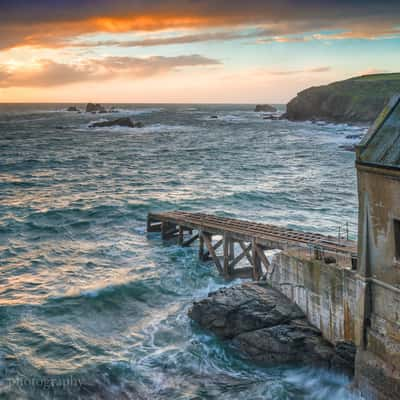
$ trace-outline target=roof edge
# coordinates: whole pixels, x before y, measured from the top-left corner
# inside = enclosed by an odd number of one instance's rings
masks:
[[[388,103],[383,109],[374,122],[368,130],[368,131],[356,147],[356,156],[359,161],[361,156],[362,150],[366,148],[371,140],[383,125],[388,118],[394,110],[400,101],[400,94],[392,96]]]

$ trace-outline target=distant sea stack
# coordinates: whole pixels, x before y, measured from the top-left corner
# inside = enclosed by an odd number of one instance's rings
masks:
[[[101,127],[110,127],[117,126],[133,128],[141,128],[144,126],[142,122],[136,121],[133,120],[127,117],[123,118],[119,118],[114,120],[95,122],[88,126],[92,128]]]
[[[390,74],[384,74],[366,75],[332,83],[328,85],[309,88],[301,92],[287,104],[287,110],[283,117],[293,121],[310,120],[323,120],[335,122],[364,123],[368,123],[374,121],[382,109],[393,95],[400,93],[400,73],[392,73]]]
[[[106,110],[101,104],[95,103],[97,104],[89,103],[88,103],[86,107],[86,112],[90,112],[95,113],[95,112],[104,113],[106,112]]]
[[[268,104],[257,104],[254,111],[257,112],[277,112],[277,109],[274,107]]]

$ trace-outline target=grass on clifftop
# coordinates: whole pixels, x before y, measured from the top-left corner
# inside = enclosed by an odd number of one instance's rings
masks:
[[[371,82],[384,80],[393,81],[400,81],[400,73],[385,73],[387,74],[382,74],[364,75],[357,77],[351,78],[348,80],[358,81],[362,81],[366,82],[367,81]]]

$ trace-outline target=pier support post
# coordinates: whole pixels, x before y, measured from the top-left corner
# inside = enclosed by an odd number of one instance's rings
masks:
[[[204,261],[205,257],[204,250],[204,243],[203,232],[201,231],[199,231],[199,259],[200,261]]]
[[[224,232],[223,241],[223,272],[225,277],[228,278],[230,275],[230,263],[232,255],[232,248],[231,250],[232,245],[232,241],[229,236],[225,233]]]
[[[161,227],[161,235],[163,240],[168,240],[172,238],[178,231],[178,230],[175,224],[170,223],[166,222],[162,222]]]
[[[258,281],[261,277],[262,273],[261,264],[261,260],[258,253],[257,249],[257,245],[254,238],[253,238],[252,243],[252,255],[253,275],[253,279]]]
[[[178,244],[182,246],[183,245],[184,233],[184,228],[180,225],[179,224],[178,237]]]
[[[224,272],[224,271],[220,261],[216,253],[216,249],[223,243],[223,240],[219,241],[215,246],[213,246],[212,241],[212,235],[204,232],[202,234],[204,241],[205,244],[208,250],[209,254],[216,265],[218,271],[222,276]]]

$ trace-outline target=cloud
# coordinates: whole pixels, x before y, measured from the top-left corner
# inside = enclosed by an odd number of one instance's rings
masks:
[[[102,59],[92,59],[80,64],[68,64],[58,63],[51,60],[40,60],[37,64],[27,69],[22,67],[13,69],[4,65],[0,65],[0,87],[45,87],[60,86],[85,81],[97,81],[113,79],[117,79],[123,77],[133,80],[140,78],[144,78],[167,73],[177,70],[181,68],[199,66],[211,66],[220,65],[219,61],[198,55],[181,55],[183,56],[170,57],[156,56],[144,58],[132,57],[106,57]]]
[[[363,75],[373,75],[377,74],[390,73],[391,71],[383,69],[369,68],[368,69],[361,71],[356,75],[358,75],[362,76]]]
[[[309,32],[321,32],[329,30],[337,30],[343,32],[338,34],[321,34],[329,39],[350,38],[373,38],[391,35],[399,35],[400,11],[400,2],[392,0],[381,2],[374,0],[327,0],[323,2],[315,0],[236,0],[227,1],[221,0],[154,0],[150,1],[140,0],[133,1],[123,0],[58,0],[39,0],[34,2],[30,0],[0,0],[0,48],[6,48],[22,45],[45,46],[63,46],[66,40],[86,34],[101,32],[146,32],[170,29],[191,28],[195,29],[210,28],[256,26],[264,27],[270,32],[269,37]],[[189,36],[175,40],[179,43],[187,43],[191,41],[230,40],[238,38],[234,33],[222,35]],[[146,45],[152,45],[150,40]]]
[[[267,74],[272,75],[292,75],[308,73],[322,73],[331,71],[331,67],[327,66],[324,66],[320,67],[312,68],[308,69],[294,70],[273,71],[267,71]]]
[[[246,33],[238,31],[207,32],[195,34],[182,35],[167,37],[161,37],[147,38],[139,40],[122,41],[114,40],[91,42],[79,42],[71,44],[75,47],[93,47],[106,46],[129,47],[146,47],[181,44],[186,44],[200,42],[219,41],[245,39],[258,37],[265,34],[265,30],[258,30],[254,32]]]

